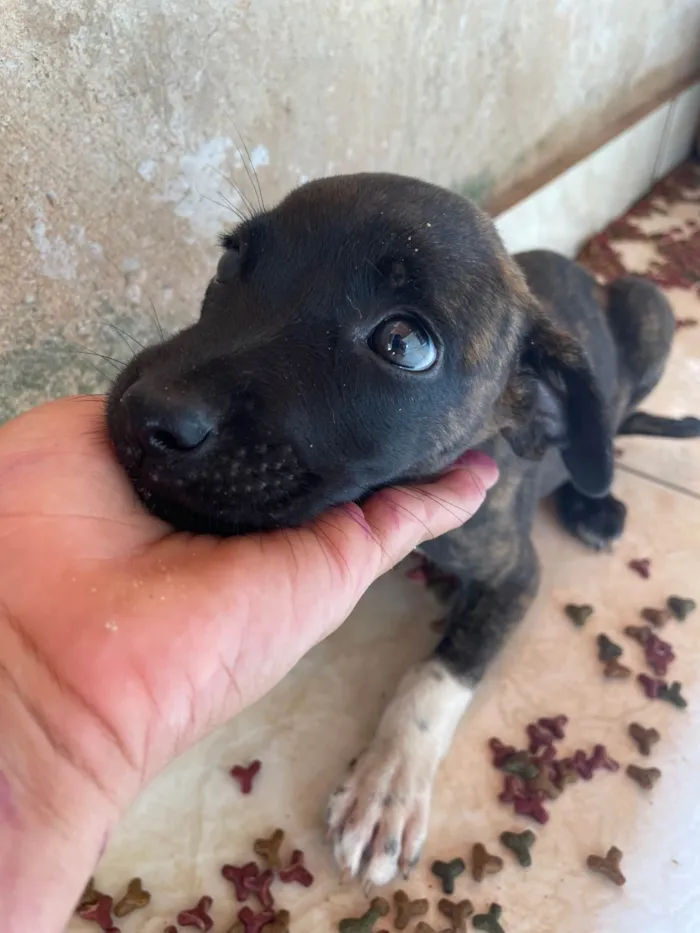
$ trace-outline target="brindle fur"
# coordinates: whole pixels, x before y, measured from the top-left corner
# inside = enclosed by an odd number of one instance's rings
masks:
[[[663,294],[648,281],[626,276],[604,289],[576,263],[544,250],[508,258],[489,219],[463,198],[423,182],[391,175],[365,174],[310,182],[224,240],[226,253],[204,299],[200,321],[161,345],[142,352],[119,377],[108,400],[108,423],[115,450],[142,499],[152,511],[182,529],[228,533],[300,524],[337,502],[361,500],[378,487],[433,476],[475,445],[495,457],[502,476],[477,515],[459,529],[423,546],[429,559],[459,580],[437,655],[469,683],[478,681],[510,627],[524,615],[538,587],[538,563],[530,535],[538,499],[555,491],[564,525],[591,547],[605,547],[623,531],[625,508],[609,494],[613,471],[612,438],[636,423],[643,432],[697,436],[700,422],[650,419],[633,411],[662,375],[673,336],[673,314]],[[437,364],[426,373],[407,373],[378,360],[367,348],[367,337],[380,321],[398,313],[421,317],[434,333],[441,353]],[[205,439],[187,450],[167,441],[175,431]]]

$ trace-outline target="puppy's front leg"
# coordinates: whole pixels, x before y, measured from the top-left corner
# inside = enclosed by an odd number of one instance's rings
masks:
[[[353,877],[362,874],[371,885],[387,885],[399,871],[406,876],[418,861],[427,834],[432,788],[437,768],[450,747],[453,734],[491,657],[498,649],[508,629],[524,615],[537,587],[537,562],[530,541],[524,542],[516,568],[501,576],[496,587],[473,583],[460,591],[450,613],[447,633],[431,658],[413,667],[401,680],[397,692],[384,713],[373,740],[332,796],[326,817],[337,863],[346,876]]]

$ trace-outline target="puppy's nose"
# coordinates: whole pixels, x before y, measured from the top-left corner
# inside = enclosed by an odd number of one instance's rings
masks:
[[[155,387],[139,380],[125,392],[121,400],[129,432],[146,454],[164,454],[170,452],[188,452],[198,449],[213,432],[215,425],[213,414],[204,401],[191,393],[174,389]]]

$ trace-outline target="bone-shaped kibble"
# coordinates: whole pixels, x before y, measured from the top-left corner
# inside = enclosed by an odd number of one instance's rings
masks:
[[[195,907],[181,911],[177,917],[177,921],[180,926],[190,926],[205,932],[211,930],[213,926],[213,920],[208,913],[213,903],[213,899],[208,896],[204,896],[197,903]]]
[[[645,607],[641,610],[640,614],[643,619],[655,628],[661,628],[666,625],[672,613],[667,609],[660,609],[652,607]]]
[[[414,918],[423,916],[428,912],[429,906],[429,901],[425,899],[412,900],[406,892],[402,890],[398,890],[393,896],[396,913],[394,924],[397,930],[404,930]]]
[[[472,923],[477,930],[487,931],[485,933],[505,933],[505,932],[499,921],[502,913],[502,907],[497,904],[491,904],[487,914],[474,915]]]
[[[148,905],[151,899],[151,893],[143,889],[141,879],[137,877],[128,882],[126,894],[114,905],[114,915],[119,918],[124,917],[136,910],[143,908]]]
[[[385,899],[378,897],[373,899],[368,910],[360,918],[346,918],[339,921],[338,928],[339,933],[372,933],[375,924],[379,919],[388,915],[390,910],[390,905]]]
[[[502,743],[497,737],[491,737],[488,742],[492,755],[492,762],[495,767],[500,769],[505,761],[515,754],[516,750],[514,746],[509,746]]]
[[[508,757],[501,766],[501,770],[509,774],[517,775],[525,780],[530,780],[537,776],[539,772],[539,768],[526,751],[520,751]]]
[[[281,866],[280,849],[286,833],[281,829],[276,829],[270,837],[256,839],[253,846],[254,852],[264,860],[268,868],[275,870]]]
[[[630,724],[628,728],[628,733],[635,743],[640,753],[645,756],[649,756],[653,747],[660,739],[660,733],[654,728],[646,728],[636,722]]]
[[[647,558],[628,561],[628,567],[644,579],[648,579],[651,575],[651,560]]]
[[[649,768],[643,768],[632,764],[627,767],[626,771],[627,775],[644,789],[652,789],[661,776],[661,771],[657,768],[653,767]]]
[[[605,634],[599,634],[596,639],[598,650],[598,659],[602,661],[608,661],[620,657],[622,653],[622,647],[613,641]]]
[[[503,845],[514,853],[519,863],[523,867],[530,867],[532,863],[531,849],[536,840],[535,834],[529,829],[519,833],[509,832],[507,831],[500,834],[500,840]]]
[[[305,867],[304,860],[305,856],[302,850],[294,850],[291,857],[289,865],[285,868],[279,869],[278,874],[280,880],[284,883],[296,883],[305,887],[310,887],[314,881],[314,875]]]
[[[234,924],[232,929],[233,933],[259,933],[264,929],[269,931],[269,925],[275,921],[276,916],[274,911],[267,909],[257,913],[253,911],[250,907],[244,907],[239,911],[237,924]]]
[[[696,601],[691,598],[684,598],[676,596],[670,596],[667,601],[667,607],[673,615],[678,621],[685,621],[686,618],[696,610]]]
[[[222,876],[234,885],[237,900],[241,903],[247,901],[252,889],[249,886],[249,882],[256,878],[260,873],[258,865],[254,862],[249,862],[242,866],[224,865],[221,870]]]
[[[465,862],[460,858],[455,858],[449,862],[445,862],[438,860],[434,861],[431,866],[431,870],[434,875],[439,878],[442,884],[443,893],[451,896],[454,892],[456,878],[465,871]]]
[[[289,933],[289,927],[291,920],[291,916],[288,910],[281,910],[277,912],[274,922],[268,923],[264,926],[264,933]]]
[[[239,784],[242,794],[247,795],[251,793],[254,781],[262,766],[260,760],[254,760],[251,764],[246,767],[240,766],[235,766],[230,769],[230,774]]]
[[[113,900],[111,896],[105,895],[100,895],[97,900],[78,908],[77,912],[80,917],[85,920],[94,923],[107,933],[113,929],[112,916],[112,908]]]
[[[613,658],[607,661],[606,661],[603,667],[603,676],[609,679],[625,679],[631,676],[631,669],[620,663],[617,658]]]
[[[643,644],[645,659],[656,675],[662,677],[666,675],[669,665],[676,659],[671,645],[660,638],[652,632],[646,639]]]
[[[466,933],[467,927],[467,919],[473,914],[474,910],[473,904],[467,899],[461,901],[457,903],[452,902],[446,898],[441,898],[437,905],[439,912],[451,922],[453,933]]]
[[[267,869],[265,871],[246,880],[246,888],[256,895],[262,907],[268,910],[273,907],[274,900],[270,889],[275,877],[273,870]]]
[[[650,626],[637,626],[629,625],[624,628],[623,633],[636,641],[643,646],[649,637],[653,635],[653,631]]]
[[[103,893],[94,887],[94,878],[91,876],[84,890],[76,907],[76,913],[82,908],[96,903],[101,898],[105,896]]]
[[[500,872],[503,867],[503,861],[499,856],[491,855],[482,843],[475,843],[472,848],[471,859],[471,873],[474,880],[478,882],[482,881],[486,874],[494,874]]]
[[[593,606],[585,604],[581,605],[573,604],[567,604],[564,608],[565,613],[572,623],[577,627],[583,627],[594,611]]]
[[[651,699],[659,699],[661,688],[666,686],[665,682],[659,678],[654,678],[649,675],[642,673],[637,676],[637,680],[642,687],[646,696]]]
[[[626,880],[620,869],[620,866],[623,853],[617,847],[613,846],[608,851],[605,857],[594,855],[589,855],[586,862],[587,866],[593,871],[603,875],[617,885],[624,885]]]
[[[553,735],[547,730],[543,728],[538,724],[530,723],[525,729],[530,740],[528,749],[531,754],[536,754],[542,748],[547,748],[551,746],[553,742]]]
[[[557,799],[561,795],[562,790],[551,777],[549,767],[542,767],[538,775],[533,779],[527,781],[527,788],[528,792],[542,792],[551,800]]]
[[[565,727],[568,723],[568,717],[563,714],[552,717],[542,717],[537,720],[537,724],[540,728],[544,729],[550,733],[555,740],[562,740],[565,736]]]
[[[670,703],[680,709],[687,708],[687,702],[681,694],[682,684],[677,681],[667,684],[662,681],[659,688],[658,697],[663,700]]]

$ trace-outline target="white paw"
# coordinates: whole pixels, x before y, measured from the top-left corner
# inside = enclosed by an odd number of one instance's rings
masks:
[[[417,862],[426,836],[433,779],[437,762],[424,762],[421,755],[407,753],[399,747],[386,745],[376,740],[357,762],[342,784],[331,797],[327,817],[329,833],[333,841],[336,862],[345,876],[355,877],[361,874],[371,885],[385,885],[400,872],[406,875]]]
[[[470,688],[455,679],[440,662],[430,661],[419,665],[407,673],[383,716],[373,742],[359,759],[330,799],[327,815],[328,833],[333,842],[336,861],[346,877],[363,876],[367,883],[379,886],[387,884],[400,872],[406,876],[417,862],[426,837],[433,783],[437,767],[449,747],[454,730],[472,695]]]

